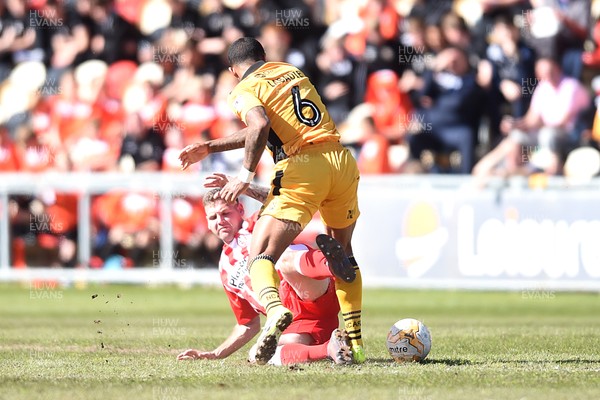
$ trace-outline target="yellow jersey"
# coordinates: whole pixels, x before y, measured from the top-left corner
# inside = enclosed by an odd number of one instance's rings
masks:
[[[236,115],[246,124],[246,112],[257,106],[263,106],[270,120],[271,126],[267,146],[276,162],[296,154],[305,146],[317,143],[339,141],[340,136],[333,121],[314,86],[302,71],[290,64],[279,62],[267,62],[259,61],[251,66],[228,97],[228,104]]]

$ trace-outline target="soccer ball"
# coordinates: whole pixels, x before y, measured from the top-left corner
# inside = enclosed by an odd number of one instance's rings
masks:
[[[425,359],[429,352],[431,347],[431,338],[429,330],[421,321],[410,318],[397,321],[391,328],[387,337],[387,347],[390,354],[394,360],[398,362],[417,361],[421,361]]]

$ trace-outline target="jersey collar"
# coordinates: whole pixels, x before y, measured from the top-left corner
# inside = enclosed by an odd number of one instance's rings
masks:
[[[242,80],[246,78],[247,76],[255,71],[263,65],[265,64],[265,61],[260,60],[251,65],[243,75],[242,78]]]

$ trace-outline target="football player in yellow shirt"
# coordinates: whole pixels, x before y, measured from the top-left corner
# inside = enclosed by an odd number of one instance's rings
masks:
[[[359,213],[357,195],[359,172],[354,157],[339,142],[340,136],[316,89],[302,71],[287,63],[265,61],[265,50],[255,38],[245,37],[233,42],[228,51],[229,69],[240,82],[229,95],[228,102],[237,116],[246,124],[245,128],[226,137],[190,145],[183,149],[179,157],[184,169],[210,154],[245,147],[245,157],[240,173],[221,189],[220,196],[231,203],[248,188],[265,147],[269,149],[275,162],[270,191],[254,229],[248,265],[253,289],[267,313],[267,320],[257,342],[256,362],[265,364],[274,354],[280,334],[292,321],[292,313],[282,305],[278,292],[279,278],[274,265],[283,252],[310,221],[315,212],[319,211],[327,233],[341,243],[342,249],[333,249],[329,243],[317,242],[319,248],[333,252],[332,256],[342,258],[354,267],[357,276],[336,280],[336,292],[347,331],[351,342],[354,362],[361,363],[365,360],[361,331],[362,281],[358,265],[353,256],[351,241],[353,232]]]

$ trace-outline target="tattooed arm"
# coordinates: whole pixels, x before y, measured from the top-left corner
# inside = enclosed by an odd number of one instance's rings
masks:
[[[247,125],[245,137],[245,154],[243,166],[238,176],[231,178],[227,184],[220,190],[219,196],[227,202],[232,202],[236,200],[240,194],[244,193],[249,186],[249,182],[251,181],[267,143],[270,130],[270,121],[263,106],[256,106],[249,110],[246,114],[245,120]]]
[[[251,183],[244,193],[246,195],[262,203],[264,203],[268,195],[270,188]],[[225,186],[229,181],[230,177],[224,174],[218,173],[214,173],[206,178],[204,186],[208,188],[221,188]]]
[[[254,184],[250,184],[250,186],[246,189],[247,190],[243,193],[254,199],[264,204],[269,193],[269,188]]]
[[[254,172],[267,143],[270,127],[270,121],[263,107],[255,107],[247,112],[246,119],[248,126],[230,135],[214,140],[196,143],[187,146],[180,152],[179,159],[182,165],[182,169],[186,169],[190,165],[202,160],[212,153],[222,152],[240,148],[245,148],[244,168]]]

